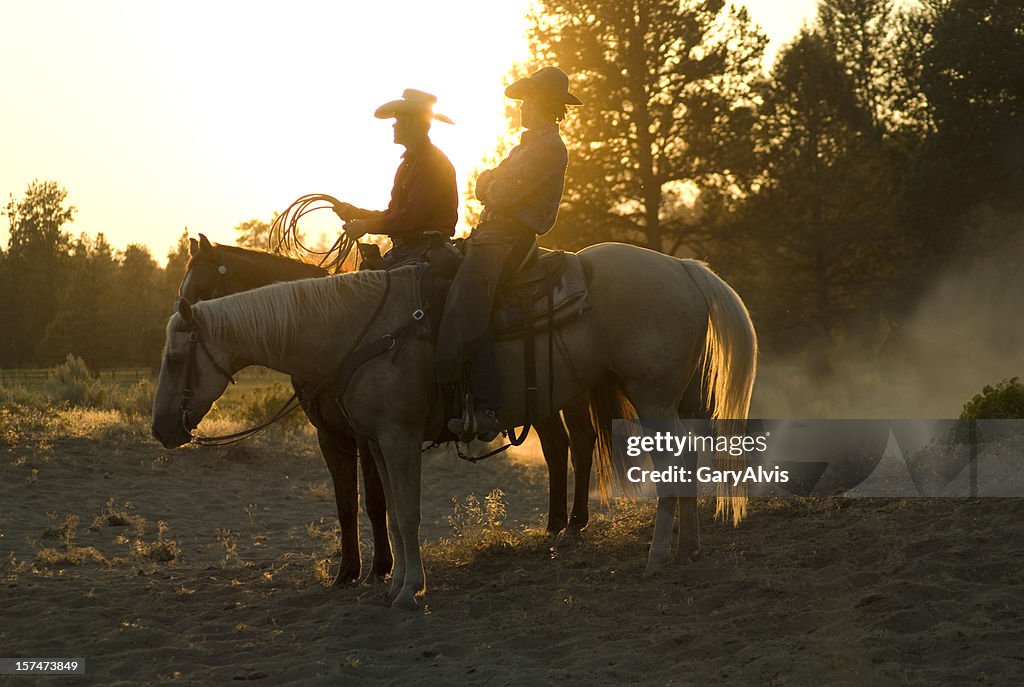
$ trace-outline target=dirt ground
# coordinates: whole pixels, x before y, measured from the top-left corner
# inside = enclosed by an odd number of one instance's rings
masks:
[[[702,509],[704,556],[650,580],[641,577],[654,514],[648,504],[603,508],[594,503],[592,523],[581,538],[548,539],[541,531],[546,510],[546,473],[534,450],[472,466],[443,451],[425,456],[423,516],[428,589],[421,612],[390,611],[381,586],[325,587],[337,535],[328,475],[309,437],[266,439],[228,449],[163,449],[136,433],[94,429],[80,437],[70,425],[65,438],[37,442],[8,433],[0,446],[0,562],[5,572],[0,618],[0,655],[11,657],[75,657],[86,661],[86,676],[35,679],[46,684],[363,684],[770,684],[1021,684],[1024,680],[1024,499],[778,499],[755,501],[749,519],[736,529],[712,522],[710,503]],[[364,526],[364,566],[368,566],[371,542]],[[33,678],[7,678],[8,684],[30,684]]]

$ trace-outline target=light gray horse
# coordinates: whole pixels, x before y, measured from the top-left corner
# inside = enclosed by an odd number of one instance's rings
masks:
[[[734,432],[732,422],[746,419],[756,370],[756,337],[747,310],[736,293],[703,264],[621,244],[601,244],[581,251],[592,308],[557,329],[554,366],[554,387],[549,397],[546,374],[539,374],[541,387],[542,413],[551,414],[591,389],[602,400],[594,403],[599,438],[596,465],[603,491],[624,473],[611,463],[617,453],[610,451],[611,420],[623,411],[621,391],[643,421],[678,421],[683,399],[711,398],[710,412],[720,432]],[[415,267],[390,272],[366,272],[278,284],[192,306],[183,300],[168,325],[165,349],[153,412],[153,433],[167,448],[181,446],[226,387],[231,374],[247,365],[260,364],[303,379],[328,379],[357,346],[404,330],[418,307]],[[402,336],[394,349],[361,365],[352,375],[339,400],[355,432],[368,439],[384,486],[395,562],[390,593],[393,607],[414,608],[426,585],[419,546],[421,445],[439,435],[445,417],[433,376],[432,344],[415,336]],[[672,525],[678,506],[681,555],[695,555],[700,549],[696,498],[659,497],[647,573],[657,572],[670,558]],[[526,423],[525,393],[522,382],[522,343],[513,340],[497,346],[506,404],[500,413],[507,427]],[[741,491],[720,495],[717,512],[738,523],[747,503]],[[547,341],[537,340],[537,369],[547,370]]]

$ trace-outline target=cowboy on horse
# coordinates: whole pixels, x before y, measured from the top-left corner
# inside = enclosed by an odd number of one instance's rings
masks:
[[[418,258],[440,238],[445,239],[453,236],[457,220],[459,198],[454,167],[446,155],[430,141],[429,130],[433,119],[453,125],[451,118],[433,111],[436,96],[416,89],[406,89],[400,99],[387,102],[376,109],[375,116],[380,119],[394,118],[394,142],[406,148],[395,176],[391,199],[388,208],[382,211],[366,210],[345,202],[335,204],[334,211],[346,223],[344,231],[354,241],[367,234],[382,234],[390,237],[394,245],[374,267],[387,268],[410,259]]]
[[[568,91],[568,76],[557,67],[548,67],[513,83],[504,91],[507,97],[521,101],[521,123],[525,129],[520,142],[496,168],[481,172],[476,185],[476,197],[485,204],[480,223],[465,243],[465,257],[453,281],[444,308],[436,351],[438,382],[451,386],[459,383],[468,367],[469,379],[468,412],[447,422],[450,430],[465,441],[477,437],[488,442],[496,437],[501,427],[496,414],[503,400],[490,320],[497,292],[535,252],[536,237],[545,233],[553,226],[563,191],[568,155],[557,125],[565,117],[567,105],[582,105],[581,101]]]

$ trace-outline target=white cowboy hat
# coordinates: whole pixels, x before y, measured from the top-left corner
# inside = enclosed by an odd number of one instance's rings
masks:
[[[410,115],[422,118],[428,121],[434,119],[450,124],[455,122],[445,115],[433,112],[433,106],[437,99],[434,95],[414,89],[405,89],[401,99],[390,101],[378,107],[375,112],[375,117],[383,119],[394,118],[400,115]]]

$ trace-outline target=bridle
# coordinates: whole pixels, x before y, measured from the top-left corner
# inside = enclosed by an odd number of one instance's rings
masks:
[[[216,371],[222,375],[232,384],[236,384],[233,375],[222,366],[212,354],[200,336],[199,322],[194,318],[184,331],[188,334],[188,350],[186,356],[185,380],[182,392],[182,401],[179,409],[183,426],[187,431],[190,425],[189,420],[192,413],[191,404],[198,381],[197,351],[201,349],[213,365]]]
[[[228,271],[227,265],[215,263],[203,260],[196,260],[189,268],[179,285],[178,298],[185,297],[183,292],[186,282],[190,275],[194,273],[201,267],[214,270],[217,274],[214,286],[208,299],[218,298],[232,293],[226,286]]]

